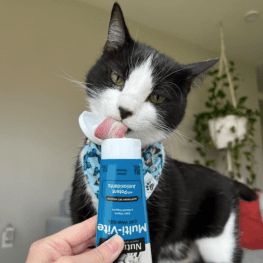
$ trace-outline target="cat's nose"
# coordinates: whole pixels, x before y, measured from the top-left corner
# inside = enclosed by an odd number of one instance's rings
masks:
[[[122,119],[124,119],[132,115],[133,113],[132,112],[121,107],[119,107],[120,115]]]

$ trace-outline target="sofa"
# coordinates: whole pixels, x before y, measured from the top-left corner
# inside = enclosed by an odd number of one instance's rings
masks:
[[[72,225],[71,219],[70,216],[70,209],[69,204],[71,193],[71,187],[68,187],[64,193],[62,200],[60,200],[60,209],[59,216],[57,217],[53,217],[46,220],[46,236],[48,236],[56,233]],[[262,250],[258,250],[244,249],[244,256],[243,263],[263,263],[263,248]],[[263,194],[261,191],[260,195],[262,196],[259,203],[260,207],[260,211],[263,219]],[[185,263],[190,261],[186,261],[182,260],[183,261],[177,261],[177,263]],[[167,263],[164,261],[162,261],[158,263]],[[169,263],[171,263],[170,260]],[[263,225],[263,220],[262,223]],[[262,238],[263,240],[263,235]]]

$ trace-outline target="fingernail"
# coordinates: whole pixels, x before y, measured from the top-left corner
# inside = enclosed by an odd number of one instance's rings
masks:
[[[116,235],[112,237],[112,238],[107,241],[107,244],[108,246],[114,253],[119,250],[120,247],[123,246],[124,241],[123,240],[117,233]]]

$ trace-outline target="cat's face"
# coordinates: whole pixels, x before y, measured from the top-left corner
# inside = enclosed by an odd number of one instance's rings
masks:
[[[187,96],[193,81],[202,73],[215,64],[218,60],[214,60],[188,65],[184,65],[180,64],[151,48],[135,41],[131,38],[125,24],[122,12],[118,4],[115,4],[113,8],[109,27],[108,38],[101,57],[92,68],[89,72],[87,78],[87,90],[88,100],[91,111],[97,113],[104,119],[109,116],[123,123],[129,128],[124,137],[140,139],[143,147],[165,139],[174,131],[183,118],[186,106]]]

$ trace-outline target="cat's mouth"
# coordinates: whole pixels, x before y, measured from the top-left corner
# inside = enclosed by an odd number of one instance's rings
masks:
[[[127,130],[126,131],[124,134],[126,135],[130,133],[132,130],[133,129],[131,129],[121,121],[113,117],[109,117],[107,118],[112,118],[115,122],[120,124],[121,125],[125,126]]]

